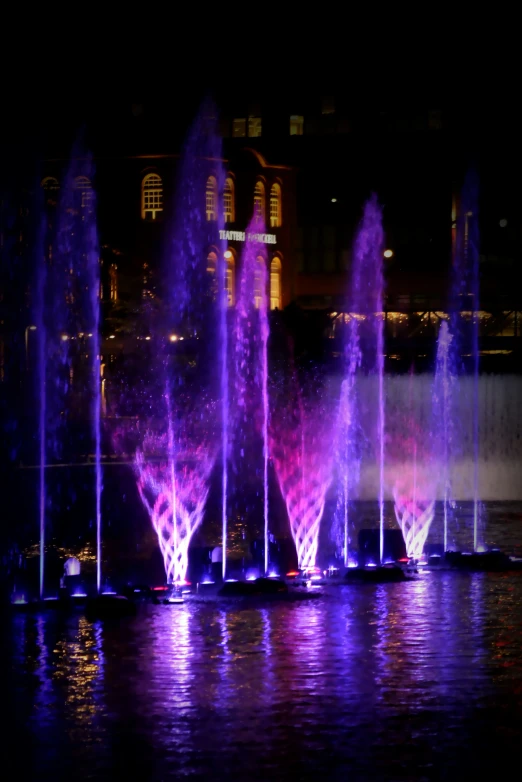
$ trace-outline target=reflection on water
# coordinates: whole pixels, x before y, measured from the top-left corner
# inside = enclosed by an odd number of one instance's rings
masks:
[[[331,588],[317,600],[254,605],[216,600],[173,606],[141,606],[137,618],[113,623],[89,623],[83,616],[21,615],[11,617],[3,686],[14,712],[13,739],[24,737],[24,760],[39,778],[57,780],[70,773],[77,779],[126,777],[156,780],[178,773],[201,779],[316,779],[327,772],[330,779],[451,779],[472,769],[483,771],[496,756],[500,765],[514,759],[522,739],[522,578],[514,574],[427,573],[411,583]]]

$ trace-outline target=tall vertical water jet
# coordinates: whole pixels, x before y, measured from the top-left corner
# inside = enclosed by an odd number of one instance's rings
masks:
[[[57,479],[50,494],[46,474],[47,466],[83,459],[94,467],[93,507],[96,541],[96,583],[99,591],[101,583],[101,505],[102,483],[101,458],[101,399],[99,315],[100,305],[100,257],[96,224],[95,199],[92,181],[94,172],[91,157],[75,149],[61,187],[56,212],[47,214],[48,230],[45,234],[45,260],[41,268],[37,296],[37,328],[39,344],[39,369],[40,407],[39,415],[40,507],[41,549],[45,551],[46,514],[52,510],[58,511],[60,524],[65,520],[65,513],[72,510],[81,486],[76,473],[67,477],[62,485]],[[40,588],[43,593],[43,557]],[[94,462],[90,464],[88,454],[94,453]]]
[[[257,238],[264,229],[259,217],[254,215],[246,233],[246,240],[241,259],[239,294],[236,306],[234,337],[236,400],[234,428],[234,443],[236,483],[235,491],[238,514],[245,520],[249,517],[253,518],[256,526],[262,523],[264,543],[264,569],[266,574],[269,565],[268,448],[269,404],[268,395],[268,367],[267,352],[269,331],[267,285],[267,264],[264,245]],[[262,492],[262,504],[258,502],[260,487]]]
[[[342,386],[339,413],[339,441],[337,447],[343,490],[344,549],[345,564],[348,564],[348,513],[349,491],[353,489],[359,472],[361,440],[358,422],[363,402],[357,396],[356,376],[363,372],[376,377],[377,384],[375,444],[376,459],[379,473],[379,494],[378,498],[380,541],[380,559],[383,560],[384,536],[384,436],[385,432],[384,383],[383,248],[382,213],[375,195],[366,204],[354,244],[347,318],[348,326],[344,355],[344,378]]]
[[[36,276],[34,314],[35,325],[28,327],[26,331],[32,330],[36,331],[37,354],[37,364],[36,387],[38,410],[38,470],[39,474],[38,487],[39,500],[38,505],[39,535],[39,594],[41,600],[44,596],[45,560],[45,535],[46,529],[45,518],[46,496],[45,470],[46,458],[46,340],[44,320],[44,301],[46,285],[46,265],[47,261],[45,248],[48,244],[49,239],[47,235],[46,222],[42,217],[36,239]],[[26,370],[29,368],[26,355]],[[26,335],[26,354],[28,348]],[[38,206],[42,210],[42,201]]]
[[[38,266],[37,303],[37,311],[36,324],[38,351],[39,428],[39,525],[40,547],[39,590],[40,599],[44,598],[45,558],[45,509],[46,503],[45,480],[46,444],[46,341],[43,311],[46,272],[45,263],[45,258],[42,253]]]
[[[462,361],[462,354],[472,357],[469,367],[473,380],[472,389],[472,420],[471,429],[473,474],[472,478],[473,508],[473,545],[475,550],[482,548],[483,542],[480,538],[479,451],[479,292],[479,185],[477,173],[472,170],[467,174],[462,189],[455,217],[455,234],[454,241],[452,298],[450,303],[452,332],[455,338],[452,344],[452,360],[463,372],[465,367]]]
[[[435,375],[432,396],[432,438],[435,463],[439,465],[442,487],[443,517],[443,535],[444,551],[448,551],[449,539],[449,519],[450,509],[453,504],[451,473],[452,457],[452,434],[454,426],[453,418],[454,414],[454,376],[450,361],[450,349],[453,338],[446,320],[442,320],[440,327],[438,337]]]
[[[340,467],[341,492],[340,507],[341,513],[343,562],[347,568],[350,560],[350,522],[349,513],[351,494],[357,488],[360,472],[360,441],[361,434],[358,422],[355,379],[361,362],[361,353],[359,343],[359,320],[353,312],[348,315],[347,336],[344,353],[345,367],[345,375],[342,382],[339,408],[336,447],[338,463]]]
[[[163,282],[156,305],[151,307],[148,339],[155,347],[152,359],[149,395],[153,415],[144,411],[146,436],[137,451],[136,464],[139,491],[157,534],[168,582],[183,580],[188,566],[188,549],[192,536],[202,521],[216,453],[218,399],[223,388],[227,357],[222,355],[220,371],[215,374],[216,356],[221,354],[220,333],[226,326],[226,315],[223,311],[224,293],[224,266],[219,238],[223,184],[220,141],[216,131],[215,108],[207,102],[202,109],[189,134],[177,173],[177,184],[173,212],[167,224]],[[162,399],[162,410],[155,411],[158,397]],[[159,459],[159,464],[151,465],[149,457]],[[222,504],[226,510],[226,493]]]
[[[227,287],[227,267],[228,259],[223,251],[221,255],[219,292],[220,298],[220,339],[221,361],[220,373],[221,395],[221,431],[222,473],[221,478],[222,496],[221,515],[222,537],[222,579],[226,578],[227,519],[228,505],[228,463],[229,441],[229,382],[228,359],[228,311],[229,305]]]

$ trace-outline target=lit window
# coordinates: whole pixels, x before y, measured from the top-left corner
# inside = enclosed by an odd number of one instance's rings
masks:
[[[117,281],[117,264],[111,264],[109,268],[110,293],[110,301],[116,302],[118,298]]]
[[[156,173],[151,173],[146,175],[142,181],[142,210],[141,208],[142,219],[152,221],[157,220],[163,210],[163,189],[161,177]]]
[[[290,115],[290,135],[303,135],[304,121],[304,117],[297,115]]]
[[[213,221],[217,220],[217,179],[213,176],[209,176],[206,185],[206,217],[207,221]]]
[[[264,221],[265,217],[265,188],[263,182],[259,181],[256,184],[254,192],[254,218],[260,221]]]
[[[270,193],[270,227],[280,227],[282,224],[281,186],[277,183],[273,183]]]
[[[80,192],[81,198],[81,205],[82,209],[90,207],[92,203],[93,199],[93,193],[92,186],[91,182],[89,178],[85,176],[77,176],[74,185],[76,190]]]
[[[50,205],[56,205],[57,201],[59,188],[59,184],[58,180],[54,177],[47,177],[42,180],[41,185],[45,193],[45,198],[46,202]]]
[[[260,308],[264,300],[263,284],[264,274],[263,275],[265,262],[263,256],[258,256],[256,260],[256,266],[254,282],[254,302],[256,310]]]
[[[322,98],[322,114],[324,115],[335,114],[335,102],[333,96],[326,96]]]
[[[225,288],[228,307],[232,307],[235,303],[235,264],[233,255],[231,251],[227,251],[225,254],[226,261],[225,278]]]
[[[234,137],[246,137],[246,118],[233,118],[232,135]]]
[[[223,201],[224,203],[224,219],[225,223],[233,223],[235,219],[234,185],[233,178],[227,177],[225,181]]]
[[[45,177],[41,183],[42,188],[46,191],[55,191],[59,189],[59,184],[58,180],[54,177]]]
[[[281,309],[281,276],[282,268],[280,259],[278,257],[274,257],[271,263],[270,270],[270,310]]]
[[[248,137],[261,137],[262,133],[262,121],[261,117],[248,116]]]
[[[215,300],[217,296],[218,290],[218,284],[216,272],[217,270],[217,255],[214,251],[210,251],[207,256],[207,263],[206,270],[210,277],[209,291],[213,300]]]
[[[207,257],[207,272],[215,277],[217,266],[217,256],[215,252],[211,251]]]

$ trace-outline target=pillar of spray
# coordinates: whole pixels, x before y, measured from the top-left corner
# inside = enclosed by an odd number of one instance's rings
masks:
[[[348,445],[355,432],[355,424],[359,412],[355,394],[355,375],[361,370],[377,377],[376,453],[379,475],[379,490],[378,495],[380,542],[380,559],[382,563],[384,544],[384,463],[385,453],[384,444],[385,422],[384,381],[384,338],[383,297],[384,293],[383,262],[384,237],[382,226],[382,213],[375,194],[366,203],[354,244],[349,302],[350,318],[347,345],[345,349],[345,379],[343,385],[344,420],[349,423],[343,436],[348,437],[347,458],[342,468],[346,478],[346,471],[353,470],[354,449]],[[345,522],[345,557],[347,557],[347,522]],[[348,514],[345,507],[345,519]]]

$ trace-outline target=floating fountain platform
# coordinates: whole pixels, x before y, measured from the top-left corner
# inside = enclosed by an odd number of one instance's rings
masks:
[[[286,583],[279,579],[262,577],[251,581],[226,581],[218,592],[218,595],[222,597],[253,597],[288,594],[288,587]]]
[[[108,619],[135,615],[136,611],[136,604],[123,595],[102,595],[89,599],[86,604],[86,617],[89,619]]]
[[[446,551],[444,559],[444,563],[452,569],[456,569],[471,572],[497,572],[522,571],[522,559],[513,558],[500,551],[470,552],[462,552]]]
[[[347,569],[344,579],[344,583],[368,583],[372,584],[387,583],[395,583],[412,580],[404,571],[402,568],[396,565],[382,565],[384,566],[364,567],[353,567]]]

